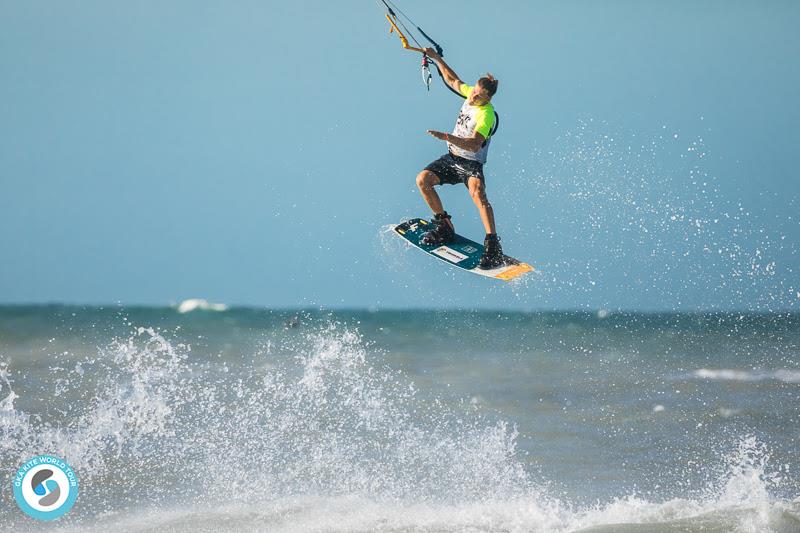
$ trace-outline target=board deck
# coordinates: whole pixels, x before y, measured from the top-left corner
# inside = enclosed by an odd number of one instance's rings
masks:
[[[431,255],[452,265],[472,273],[487,277],[509,281],[535,269],[532,266],[509,256],[504,256],[505,264],[493,269],[486,270],[478,268],[479,261],[484,249],[483,245],[456,234],[454,241],[445,245],[425,245],[420,242],[421,237],[430,229],[430,222],[420,218],[414,218],[397,225],[393,228],[395,233],[417,248]]]

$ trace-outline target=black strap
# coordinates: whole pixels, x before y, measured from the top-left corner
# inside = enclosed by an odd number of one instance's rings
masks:
[[[489,133],[489,135],[484,141],[482,144],[482,147],[485,146],[489,139],[489,138],[493,137],[497,130],[499,126],[499,114],[494,109],[495,119],[495,123]]]
[[[490,132],[490,137],[494,135],[498,129],[499,125],[500,119],[499,115],[496,110],[494,110],[495,118],[495,123],[493,127]]]

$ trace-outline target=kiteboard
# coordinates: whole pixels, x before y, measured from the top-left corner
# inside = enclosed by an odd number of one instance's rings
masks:
[[[504,256],[504,264],[492,269],[481,269],[477,266],[484,249],[483,245],[456,234],[453,241],[444,245],[425,245],[420,242],[421,238],[430,228],[430,222],[419,218],[414,218],[397,225],[393,229],[395,233],[417,248],[437,258],[466,271],[486,277],[509,281],[534,270],[532,266],[509,256]]]

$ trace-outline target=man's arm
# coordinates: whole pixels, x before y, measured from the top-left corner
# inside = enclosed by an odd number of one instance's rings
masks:
[[[478,152],[481,148],[486,139],[480,132],[474,131],[471,137],[459,137],[452,134],[437,131],[433,130],[429,130],[428,133],[436,138],[450,143],[459,148],[472,152]]]
[[[425,48],[426,55],[438,65],[440,71],[444,77],[446,83],[458,93],[460,93],[462,82],[457,75],[445,62],[441,56],[432,48]]]

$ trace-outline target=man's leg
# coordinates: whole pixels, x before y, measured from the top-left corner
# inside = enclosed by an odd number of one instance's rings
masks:
[[[489,202],[485,192],[485,188],[483,180],[473,176],[468,179],[467,185],[471,196],[478,209],[479,213],[487,234],[495,234],[496,230],[493,209]]]
[[[417,175],[416,182],[422,196],[435,215],[444,213],[444,209],[440,197],[433,187],[441,183],[438,176],[430,170],[423,170]],[[452,229],[453,226],[449,219],[445,219]]]
[[[483,180],[473,176],[469,178],[467,184],[470,193],[479,211],[484,226],[486,231],[486,236],[484,242],[484,250],[479,262],[478,267],[482,269],[490,269],[498,267],[502,265],[504,261],[504,257],[496,231],[493,210],[486,196]]]

